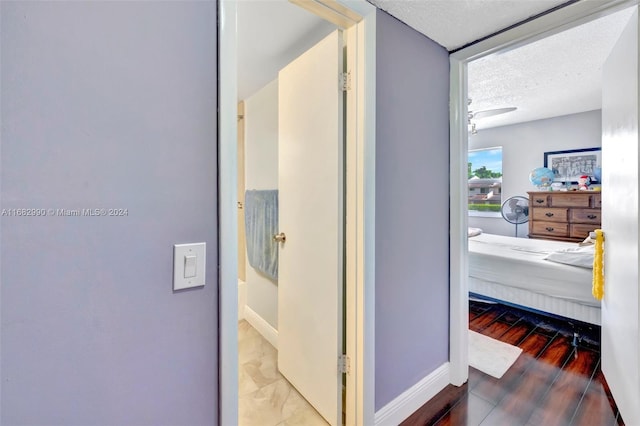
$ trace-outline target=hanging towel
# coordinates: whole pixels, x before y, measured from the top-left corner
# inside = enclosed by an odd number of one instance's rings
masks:
[[[278,243],[272,239],[278,231],[278,190],[247,190],[245,194],[245,219],[247,255],[250,266],[274,280],[278,278]]]
[[[596,235],[595,252],[593,263],[593,278],[592,293],[595,299],[602,300],[604,293],[604,275],[603,268],[604,262],[603,258],[604,246],[604,235],[602,229],[596,229],[595,232]]]

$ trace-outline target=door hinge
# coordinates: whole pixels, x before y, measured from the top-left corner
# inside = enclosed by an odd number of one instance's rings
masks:
[[[346,374],[350,374],[350,358],[345,354],[343,354],[339,356],[338,361],[338,367],[339,373]]]
[[[342,91],[346,91],[351,90],[351,73],[349,70],[348,72],[344,72],[340,74],[340,83],[341,89]]]

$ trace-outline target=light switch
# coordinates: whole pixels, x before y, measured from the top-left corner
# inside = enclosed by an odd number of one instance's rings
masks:
[[[206,243],[195,243],[193,244],[178,244],[174,245],[174,265],[173,290],[180,290],[195,287],[205,286]]]
[[[194,278],[196,275],[196,262],[197,256],[195,255],[188,255],[184,256],[184,278]]]

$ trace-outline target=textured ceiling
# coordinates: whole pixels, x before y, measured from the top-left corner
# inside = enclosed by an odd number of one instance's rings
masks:
[[[631,8],[619,12],[510,51],[496,54],[471,62],[468,67],[469,87],[469,97],[473,100],[469,110],[475,111],[506,107],[517,107],[517,111],[477,120],[476,124],[479,129],[593,110],[601,109],[601,83],[602,67],[605,60],[631,14]]]
[[[450,51],[503,29],[528,18],[567,2],[567,0],[367,0],[371,3],[399,19],[443,46]]]

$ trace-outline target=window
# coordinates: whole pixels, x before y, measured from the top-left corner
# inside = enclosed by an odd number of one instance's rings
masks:
[[[494,147],[484,149],[470,150],[468,156],[468,205],[469,211],[492,212],[499,212],[501,205],[502,167],[502,147]]]

